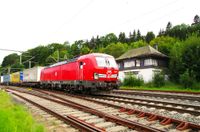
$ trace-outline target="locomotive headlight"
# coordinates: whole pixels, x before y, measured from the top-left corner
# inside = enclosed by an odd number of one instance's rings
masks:
[[[113,78],[117,78],[118,75],[117,74],[113,74],[109,77]]]
[[[94,73],[94,79],[99,79],[98,73]]]
[[[99,78],[106,78],[106,74],[98,74]]]

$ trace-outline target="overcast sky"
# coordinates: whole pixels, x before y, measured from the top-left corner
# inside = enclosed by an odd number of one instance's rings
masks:
[[[183,23],[187,24],[191,24],[195,15],[200,15],[200,0],[0,0],[0,48],[24,51],[28,49],[33,48],[39,45],[46,45],[55,42],[61,43],[68,41],[71,43],[76,40],[85,39],[89,39],[93,36],[99,35],[101,36],[112,32],[117,35],[121,32],[126,32],[127,34],[135,29],[140,29],[142,35],[146,35],[147,31],[152,31],[157,35],[160,29],[161,28],[165,28],[169,20],[174,25]],[[0,62],[2,61],[4,56],[13,52],[0,51]]]

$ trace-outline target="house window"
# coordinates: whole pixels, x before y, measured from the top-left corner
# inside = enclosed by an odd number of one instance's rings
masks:
[[[136,60],[136,67],[140,67],[140,60]]]
[[[145,59],[144,62],[144,66],[152,66],[150,65],[157,66],[158,65],[157,60],[153,59]]]
[[[130,61],[125,61],[124,64],[125,69],[126,68],[130,67],[134,67],[135,65],[135,61],[133,60],[128,60]]]
[[[147,66],[152,65],[152,59],[145,59],[144,62],[144,66]]]
[[[158,66],[158,64],[157,60],[153,59],[152,60],[152,65],[154,66]]]

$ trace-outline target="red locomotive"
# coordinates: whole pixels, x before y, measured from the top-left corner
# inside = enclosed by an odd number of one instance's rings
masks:
[[[56,88],[60,88],[69,91],[79,90],[83,91],[104,90],[113,89],[118,87],[117,79],[118,75],[118,67],[113,57],[109,55],[100,53],[94,53],[90,54],[84,55],[68,61],[64,61],[50,66],[45,68],[41,71],[41,75],[40,80],[41,87]]]

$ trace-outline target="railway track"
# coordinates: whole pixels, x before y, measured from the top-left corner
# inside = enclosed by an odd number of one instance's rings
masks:
[[[85,97],[66,95],[58,93],[41,90],[39,90],[39,91],[51,96],[56,97],[62,100],[67,102],[72,101],[78,104],[82,104],[86,106],[95,108],[106,113],[123,118],[128,119],[126,120],[137,122],[141,124],[144,124],[151,127],[156,128],[162,131],[187,131],[199,131],[200,129],[200,128],[199,124],[195,124],[190,122],[185,121],[171,118],[167,116],[163,116],[153,113],[155,114],[153,114],[149,112],[145,112],[141,110],[135,109],[130,108],[125,106],[126,104],[122,103],[124,104],[118,103],[118,106],[114,101],[110,102],[104,101],[97,99]],[[150,108],[153,110],[156,110],[154,109]]]
[[[7,91],[11,92],[14,95],[34,105],[43,110],[52,115],[58,119],[71,125],[72,127],[77,128],[77,132],[78,130],[87,131],[103,131],[103,130],[97,127],[93,126],[88,123],[81,122],[81,121],[76,119],[74,116],[69,115],[64,115],[63,110],[67,113],[68,112],[79,112],[74,110],[69,108],[70,107],[65,107],[65,108],[55,103],[48,100],[43,99],[36,96],[30,95],[31,94],[22,93],[10,90]]]
[[[93,96],[96,97],[106,100],[111,101],[115,101],[130,104],[145,106],[150,107],[154,107],[160,109],[164,109],[172,111],[177,111],[181,113],[188,113],[195,116],[200,116],[200,105],[189,104],[177,102],[171,101],[161,100],[147,99],[139,98],[132,96],[134,97],[128,97],[125,95],[106,94],[105,94],[98,94]]]
[[[125,90],[115,90],[118,91],[125,91],[123,92],[127,91],[131,92],[135,91],[146,92],[159,93],[163,93],[178,94],[193,95],[200,95],[200,92],[196,92],[186,91],[176,91],[164,90],[166,91],[158,90],[148,90],[138,89],[136,90],[132,89],[128,90],[129,89]]]
[[[93,131],[114,131],[112,132],[124,131],[128,132],[129,131],[148,131],[157,132],[164,131],[152,127],[135,122],[127,120],[123,118],[111,115],[101,111],[99,109],[104,109],[105,106],[93,106],[96,108],[93,109],[69,100],[67,101],[63,99],[55,97],[56,96],[50,96],[50,94],[45,94],[37,91],[18,88],[14,89],[13,88],[9,89],[7,87],[7,91],[9,91],[13,94],[37,106],[39,106],[44,110],[54,115],[57,115],[57,117],[65,122],[70,123],[69,120],[70,119],[74,122],[78,123],[74,125],[73,124],[71,125],[77,128],[77,124],[82,127],[77,129],[80,129],[78,130]]]
[[[152,97],[160,99],[161,98],[170,99],[168,100],[173,99],[174,99],[182,101],[184,100],[188,102],[186,103],[194,103],[192,102],[200,103],[200,94],[196,94],[192,93],[193,94],[186,93],[188,94],[179,93],[167,92],[163,92],[147,91],[138,91],[130,90],[132,91],[126,90],[114,90],[110,93],[124,95],[124,94],[127,95],[132,96],[130,95],[139,96],[143,96],[143,98],[145,97],[149,98],[147,97]]]
[[[28,108],[28,109],[31,113],[37,122],[38,122],[44,125],[45,126],[45,130],[47,131],[54,132],[78,132],[79,130],[73,127],[68,124],[67,124],[61,120],[55,117],[51,114],[47,112],[49,111],[45,111],[34,105],[30,103],[15,95],[12,95],[13,99],[16,103],[19,103],[23,105]]]

